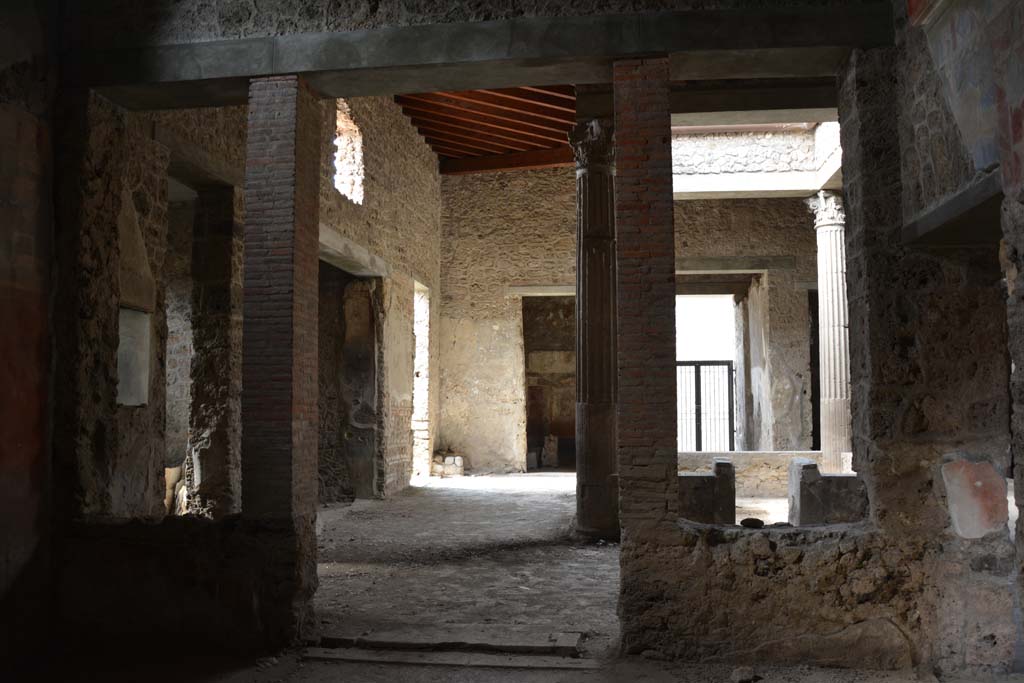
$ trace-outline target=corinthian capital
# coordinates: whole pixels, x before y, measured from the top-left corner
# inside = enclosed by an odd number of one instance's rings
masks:
[[[613,159],[613,123],[607,119],[594,119],[576,125],[569,133],[569,140],[574,152],[577,168],[583,169],[593,165],[610,165]]]
[[[841,195],[835,192],[827,191],[819,191],[817,195],[808,199],[806,203],[815,216],[815,228],[829,225],[845,225],[845,212]]]

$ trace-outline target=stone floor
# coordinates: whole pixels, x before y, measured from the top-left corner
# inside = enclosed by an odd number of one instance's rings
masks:
[[[431,479],[388,500],[360,500],[349,506],[322,509],[318,519],[320,585],[314,602],[323,633],[381,630],[420,624],[434,628],[448,624],[489,624],[587,633],[585,648],[590,656],[607,656],[617,639],[618,549],[616,545],[582,543],[572,539],[571,525],[575,509],[575,479],[573,473],[554,472],[511,475]]]
[[[326,683],[333,680],[367,683],[470,683],[725,683],[732,680],[733,666],[671,663],[637,657],[616,657],[617,634],[618,546],[577,543],[571,535],[575,481],[572,473],[535,473],[531,474],[427,480],[386,501],[359,501],[351,506],[324,508],[319,515],[320,585],[315,601],[323,633],[359,633],[404,627],[479,624],[501,625],[511,630],[537,627],[587,632],[586,655],[603,661],[602,669],[590,671],[529,670],[310,661],[294,650],[269,658],[236,660],[190,657],[178,647],[171,648],[165,657],[134,661],[125,654],[95,653],[96,661],[75,660],[57,680],[242,683]],[[905,683],[937,681],[930,673],[901,672],[889,673],[791,668],[755,667],[762,683]],[[765,516],[779,514],[779,500],[770,499],[740,500],[740,515]],[[1024,675],[993,678],[943,679],[943,683],[1024,683]]]

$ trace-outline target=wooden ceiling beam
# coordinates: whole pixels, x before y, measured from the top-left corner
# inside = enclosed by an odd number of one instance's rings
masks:
[[[424,136],[425,141],[432,147],[438,146],[451,150],[458,151],[465,155],[474,156],[490,156],[495,153],[471,145],[435,138],[431,136]]]
[[[435,145],[430,145],[432,150],[440,157],[459,158],[457,159],[467,158],[471,158],[474,156],[462,151],[450,148],[440,144],[433,144]]]
[[[572,166],[574,162],[572,149],[566,145],[557,148],[499,155],[459,159],[443,159],[440,164],[440,173],[447,175],[455,175],[503,170],[547,168]]]
[[[575,108],[568,110],[553,110],[547,106],[522,99],[515,99],[511,100],[499,94],[495,94],[487,91],[468,91],[466,92],[451,92],[437,93],[451,99],[463,102],[483,105],[489,109],[498,110],[502,112],[511,112],[515,115],[526,115],[558,124],[572,126],[575,122]]]
[[[420,93],[420,94],[400,96],[400,103],[413,102],[432,106],[439,110],[453,111],[463,115],[470,115],[483,116],[513,124],[518,128],[523,127],[528,127],[534,130],[557,134],[565,134],[573,125],[572,121],[553,121],[529,115],[512,112],[477,102],[456,99],[434,93]]]
[[[553,111],[568,113],[575,119],[575,98],[569,100],[553,95],[528,90],[524,88],[498,88],[478,91],[487,93],[516,102],[522,102],[545,107]]]
[[[411,119],[413,124],[423,135],[425,130],[434,133],[443,134],[447,137],[485,142],[501,147],[508,151],[526,151],[544,146],[537,143],[526,142],[512,137],[504,137],[483,133],[471,128],[463,128],[413,116]]]
[[[515,144],[531,145],[540,148],[548,148],[552,146],[553,140],[545,137],[532,137],[522,135],[518,132],[488,126],[484,124],[479,124],[428,114],[423,112],[402,110],[413,121],[414,125],[423,124],[427,125],[442,126],[474,135],[486,135]]]
[[[420,130],[420,134],[429,142],[431,140],[442,144],[446,144],[454,148],[463,148],[483,154],[499,154],[508,153],[509,149],[484,143],[473,139],[457,138],[444,133],[440,133],[432,131]]]
[[[567,132],[557,132],[528,130],[524,127],[514,125],[502,119],[478,114],[464,110],[449,109],[437,106],[431,103],[408,99],[401,96],[396,98],[396,102],[402,107],[407,116],[429,119],[452,124],[461,122],[467,124],[484,127],[501,132],[512,133],[519,137],[529,138],[533,140],[539,140],[548,145],[552,143],[567,143]]]
[[[568,85],[556,86],[523,86],[519,89],[526,91],[550,95],[568,100],[575,100],[576,96],[574,86]]]

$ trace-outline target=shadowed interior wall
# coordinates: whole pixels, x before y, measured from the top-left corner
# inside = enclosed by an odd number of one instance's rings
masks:
[[[375,282],[355,278],[321,261],[320,265],[319,298],[319,499],[321,504],[348,501],[356,497],[367,498],[379,495],[382,484],[378,476],[380,457],[380,413],[378,403],[378,321]]]
[[[0,58],[0,314],[0,428],[0,544],[0,661],[10,661],[15,654],[26,656],[42,646],[51,598],[45,588],[52,579],[50,564],[50,391],[51,327],[49,318],[52,245],[52,145],[51,110],[55,70],[51,3],[17,1],[0,8],[0,25],[7,30]]]
[[[575,311],[575,297],[523,297],[523,328],[526,365],[527,405],[527,448],[539,452],[545,445],[545,439],[550,436],[557,438],[558,462],[559,467],[575,467],[576,386]]]
[[[557,168],[444,177],[442,185],[444,242],[446,246],[442,256],[440,340],[441,348],[440,367],[442,400],[439,445],[465,457],[467,468],[475,471],[523,471],[526,464],[526,395],[524,365],[522,302],[507,290],[511,285],[573,285],[575,268],[575,183],[572,169]]]
[[[437,158],[391,97],[366,97],[348,99],[346,125],[356,125],[362,137],[363,195],[361,204],[343,195],[334,185],[337,102],[329,99],[323,103],[325,122],[321,163],[320,212],[321,229],[344,237],[384,262],[391,270],[380,279],[376,290],[379,331],[378,366],[380,440],[377,485],[378,495],[389,496],[408,485],[413,469],[412,402],[415,348],[414,323],[415,282],[420,282],[432,292],[440,291],[440,181]],[[439,411],[438,372],[430,375],[427,447],[432,451]],[[429,342],[430,363],[437,368],[439,353],[438,335],[431,334]],[[437,306],[431,306],[431,328],[437,329]]]

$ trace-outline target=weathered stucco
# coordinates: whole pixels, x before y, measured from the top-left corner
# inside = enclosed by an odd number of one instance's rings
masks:
[[[724,133],[698,133],[674,134],[672,140],[673,174],[697,175],[759,172],[763,173],[818,170],[820,164],[815,155],[815,135],[813,130],[783,130],[762,132]]]
[[[378,375],[380,408],[379,495],[389,495],[407,486],[412,473],[412,389],[415,346],[413,318],[415,282],[421,283],[432,293],[431,328],[439,321],[436,303],[440,285],[441,200],[437,158],[391,98],[354,98],[346,101],[348,119],[357,126],[362,136],[363,196],[361,204],[343,195],[334,185],[337,102],[324,101],[325,121],[321,162],[320,227],[348,239],[391,269],[380,282],[380,371]],[[438,372],[430,373],[429,442],[432,451],[439,411]],[[430,337],[429,364],[439,367],[439,337],[435,334]]]
[[[576,408],[576,333],[575,298],[570,296],[556,297],[523,297],[523,325],[527,399],[527,448],[540,454],[548,437],[555,437],[561,466],[575,466]]]
[[[816,282],[816,242],[812,217],[801,199],[727,199],[675,201],[676,254],[679,264],[685,264],[688,259],[707,257],[733,257],[737,264],[750,257],[782,257],[756,279],[743,305],[748,310],[737,319],[746,323],[744,382],[751,401],[743,409],[745,450],[808,450],[811,445],[810,362],[809,313],[807,291]]]
[[[493,442],[481,443],[497,431],[516,448],[525,419],[525,390],[519,369],[524,365],[519,299],[508,294],[509,286],[574,284],[575,187],[571,168],[446,177],[443,184],[445,245],[442,286],[442,391],[441,444],[467,456],[470,467],[489,469],[492,461],[505,465],[521,461],[507,446],[492,454]],[[809,314],[807,291],[816,281],[816,244],[812,216],[801,199],[733,199],[675,201],[676,255],[681,268],[691,258],[731,258],[735,264],[751,257],[783,257],[761,274],[750,296],[749,358],[752,405],[744,412],[748,450],[809,450],[811,437]],[[502,362],[484,363],[486,349]]]
[[[476,471],[524,471],[526,464],[526,393],[521,300],[507,291],[515,285],[573,285],[575,268],[575,184],[571,168],[444,177],[443,186],[443,221],[445,249],[442,256],[440,343],[442,408],[439,445],[465,457],[467,468]]]

